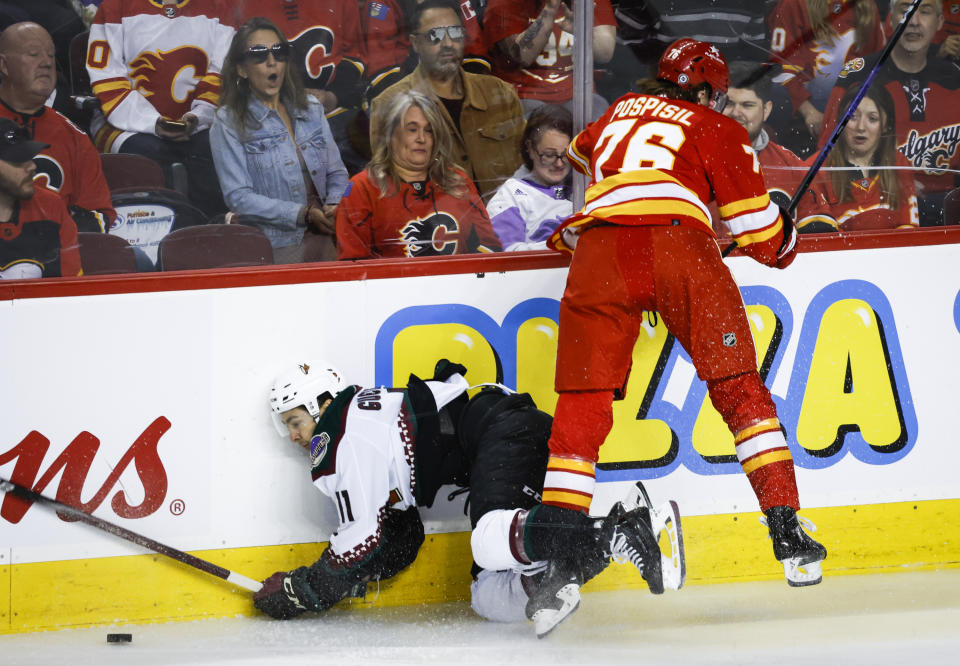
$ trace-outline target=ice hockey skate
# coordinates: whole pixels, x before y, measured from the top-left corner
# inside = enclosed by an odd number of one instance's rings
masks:
[[[583,580],[579,565],[572,559],[551,560],[536,591],[531,594],[526,606],[526,616],[534,622],[537,638],[543,638],[568,617],[580,606],[580,590]]]
[[[665,588],[678,590],[684,585],[686,572],[684,548],[680,515],[676,501],[669,500],[655,509],[642,482],[637,482],[623,502],[628,521],[619,523],[625,526],[615,533],[612,554],[614,561],[621,563],[628,561],[638,567],[653,594],[661,594]],[[659,544],[664,533],[670,545],[670,554],[664,553]]]
[[[790,586],[799,587],[819,584],[822,579],[821,562],[828,556],[825,547],[810,537],[805,530],[816,531],[816,527],[808,520],[798,517],[794,509],[787,506],[778,506],[769,508],[765,513],[766,517],[759,520],[768,527],[769,535],[772,541],[775,558],[782,563],[787,581]]]

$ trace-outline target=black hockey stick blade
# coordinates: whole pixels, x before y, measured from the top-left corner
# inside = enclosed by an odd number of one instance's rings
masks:
[[[92,515],[74,507],[36,492],[9,480],[0,477],[0,490],[26,501],[45,505],[71,517],[153,551],[254,592],[259,591],[263,585],[259,582],[167,545]]]
[[[801,198],[806,192],[818,172],[865,95],[868,89],[889,57],[893,49],[899,40],[906,27],[921,4],[922,0],[913,0],[895,29],[893,34],[870,71],[853,99],[822,148],[791,199],[787,210],[792,216]],[[738,244],[734,241],[723,250],[722,257],[726,257]]]

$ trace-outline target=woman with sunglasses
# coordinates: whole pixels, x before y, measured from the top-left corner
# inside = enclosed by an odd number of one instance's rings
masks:
[[[251,223],[264,231],[273,246],[275,264],[336,259],[334,228],[335,212],[349,179],[320,102],[306,93],[290,60],[292,47],[274,23],[260,16],[246,21],[234,37],[223,66],[220,104],[211,133],[211,144],[218,175],[225,198],[232,212],[250,219]]]
[[[546,104],[533,111],[528,120],[522,139],[522,157],[524,164],[515,175],[503,183],[487,205],[493,228],[506,251],[516,251],[546,249],[546,241],[560,223],[572,214],[573,208],[570,196],[570,181],[571,167],[566,158],[566,150],[572,138],[572,115],[562,106]]]
[[[395,95],[388,103],[379,132],[382,138],[375,146],[373,157],[365,170],[353,177],[350,187],[337,212],[338,259],[421,257],[499,251],[502,247],[493,231],[486,210],[472,181],[450,158],[451,137],[441,116],[438,104],[421,92],[410,90]]]

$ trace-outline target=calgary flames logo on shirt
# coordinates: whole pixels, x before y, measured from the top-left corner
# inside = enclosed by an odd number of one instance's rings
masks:
[[[297,54],[305,54],[302,65],[306,74],[305,85],[309,87],[326,88],[330,82],[334,71],[334,65],[329,59],[334,50],[334,34],[330,29],[324,26],[315,26],[298,35],[291,41]]]
[[[419,218],[408,222],[400,229],[401,240],[405,245],[404,252],[407,257],[449,255],[456,254],[460,229],[457,220],[447,213],[435,213],[423,219]]]
[[[208,56],[202,49],[192,46],[184,46],[167,51],[143,52],[130,62],[130,75],[134,89],[140,91],[162,115],[172,118],[179,118],[190,109],[193,93],[203,76],[207,74],[209,62]]]

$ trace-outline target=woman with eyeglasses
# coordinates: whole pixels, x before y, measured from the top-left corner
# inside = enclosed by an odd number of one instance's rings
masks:
[[[522,157],[524,164],[515,175],[503,183],[487,205],[493,228],[506,251],[516,251],[546,249],[546,241],[560,223],[572,214],[573,210],[570,194],[570,179],[571,167],[566,158],[566,150],[572,138],[572,118],[569,111],[559,105],[545,104],[534,111],[529,118],[522,139]]]
[[[234,37],[223,66],[220,104],[211,133],[211,144],[217,172],[226,201],[233,213],[249,218],[251,223],[264,231],[273,246],[274,262],[279,264],[331,260],[336,258],[334,230],[336,208],[346,188],[349,179],[320,102],[306,94],[295,68],[289,63],[292,47],[274,23],[261,16],[246,21]]]
[[[437,103],[419,91],[411,90],[399,93],[391,99],[385,111],[373,157],[365,170],[354,176],[337,212],[338,259],[391,258],[434,256],[499,251],[502,247],[493,231],[485,208],[473,182],[450,158],[451,137],[441,117]]]

